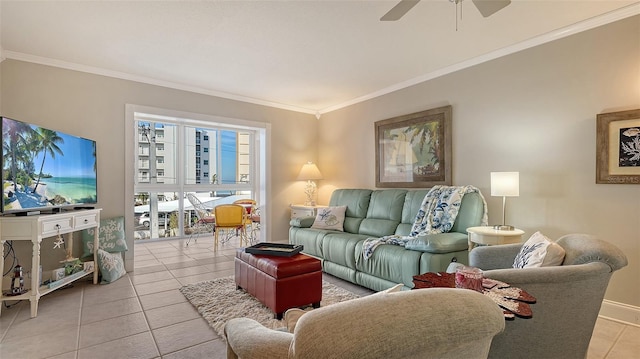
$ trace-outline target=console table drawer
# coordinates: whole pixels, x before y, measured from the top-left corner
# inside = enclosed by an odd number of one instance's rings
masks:
[[[44,237],[56,235],[60,233],[67,233],[73,229],[73,216],[67,216],[69,217],[58,218],[50,220],[44,220],[41,222],[42,226],[42,236]]]
[[[97,223],[97,213],[91,213],[93,214],[79,215],[74,217],[75,222],[74,224],[74,228],[77,229],[81,229],[95,227]]]

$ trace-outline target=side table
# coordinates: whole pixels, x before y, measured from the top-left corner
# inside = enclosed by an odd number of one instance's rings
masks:
[[[301,204],[290,204],[291,212],[291,219],[303,217],[315,217],[317,214],[317,210],[321,208],[325,208],[328,206],[321,205],[309,206]]]
[[[525,234],[523,230],[515,228],[514,230],[499,230],[489,226],[478,226],[476,227],[471,227],[467,228],[468,237],[469,251],[473,249],[477,245],[493,245],[517,243],[521,242],[522,235]]]

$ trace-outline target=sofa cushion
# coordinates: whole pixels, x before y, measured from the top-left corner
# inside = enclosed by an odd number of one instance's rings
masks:
[[[415,221],[417,213],[423,201],[429,190],[413,190],[406,193],[402,211],[401,222],[396,229],[395,234],[402,236],[408,236]]]
[[[357,257],[356,270],[391,282],[402,283],[408,287],[413,287],[413,275],[419,274],[421,252],[408,250],[403,247],[394,245],[382,245],[377,248],[372,257],[366,260],[362,256],[363,241],[359,241],[355,249]]]
[[[547,266],[554,266],[562,264],[565,254],[565,250],[558,244],[550,240],[540,232],[536,232],[525,242],[517,256],[514,258],[513,268],[527,268]]]
[[[330,232],[322,239],[322,253],[325,260],[350,268],[356,268],[355,262],[356,260],[356,244],[367,238],[367,236],[363,235],[352,234],[336,232]]]
[[[396,221],[385,219],[365,218],[362,222],[359,229],[359,233],[370,237],[377,238],[393,234],[398,226],[398,222]]]
[[[294,227],[305,228],[310,228],[313,224],[315,220],[315,217],[297,217],[290,220],[290,226]]]
[[[337,206],[346,205],[345,219],[343,227],[345,232],[352,233],[358,233],[358,230],[363,219],[367,214],[372,191],[367,189],[337,189],[332,194],[330,201],[329,206]]]
[[[290,227],[289,232],[289,244],[303,245],[303,253],[317,257],[322,259],[322,241],[325,236],[332,231],[326,230],[321,230],[306,228]]]
[[[481,225],[485,210],[485,202],[481,193],[477,192],[472,192],[464,195],[460,204],[460,208],[453,226],[450,232],[466,233],[467,228]]]
[[[367,215],[363,220],[357,233],[378,237],[394,234],[402,216],[402,210],[407,191],[405,190],[377,190],[372,193]]]
[[[435,253],[448,253],[468,249],[468,238],[466,234],[454,232],[448,232],[450,233],[429,234],[431,235],[417,237],[408,241],[405,247],[406,249],[424,252]]]
[[[345,217],[345,213],[347,206],[343,204],[343,206],[328,207],[319,209],[317,215],[311,228],[320,229],[328,229],[333,230],[344,231],[343,226],[344,221]]]
[[[367,213],[366,218],[373,218],[388,219],[393,221],[400,222],[402,215],[402,211],[407,191],[405,190],[378,190],[373,192],[372,193],[370,202]]]

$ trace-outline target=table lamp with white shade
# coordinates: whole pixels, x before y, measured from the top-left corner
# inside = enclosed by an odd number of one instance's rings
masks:
[[[307,181],[305,188],[306,199],[305,206],[315,206],[316,204],[315,197],[317,189],[317,184],[313,181],[323,179],[323,177],[317,166],[313,162],[309,162],[304,164],[298,176],[297,180],[302,180]]]
[[[506,197],[515,197],[519,196],[519,172],[491,172],[491,196],[503,196],[502,225],[495,225],[493,229],[502,230],[514,230],[514,227],[506,224],[505,216],[506,202]]]

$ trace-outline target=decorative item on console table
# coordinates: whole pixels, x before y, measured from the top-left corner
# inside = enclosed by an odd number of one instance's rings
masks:
[[[596,128],[596,184],[640,184],[640,109],[610,113],[598,114]]]
[[[446,106],[375,122],[376,187],[391,187],[396,188],[419,187],[431,187],[435,185],[451,185],[452,181],[452,149],[452,106]]]

